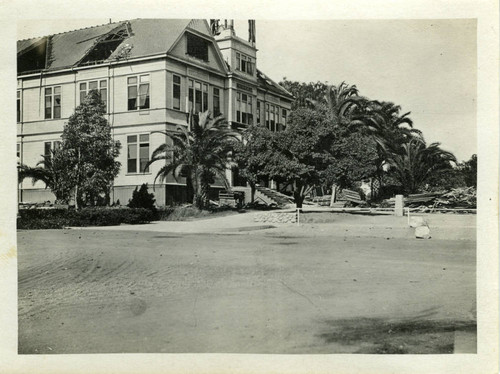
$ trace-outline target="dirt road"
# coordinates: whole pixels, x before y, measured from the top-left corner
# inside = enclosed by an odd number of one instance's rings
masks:
[[[285,235],[277,230],[256,231],[238,235],[180,234],[151,232],[75,230],[18,231],[19,301],[19,353],[33,354],[64,353],[159,352],[276,353],[450,353],[454,351],[456,336],[475,337],[475,240],[409,240],[402,238],[379,238],[314,235]]]

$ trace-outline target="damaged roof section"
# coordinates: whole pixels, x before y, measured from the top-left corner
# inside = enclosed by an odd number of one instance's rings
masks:
[[[102,63],[108,61],[114,61],[122,59],[146,56],[168,52],[178,38],[192,20],[186,19],[138,19],[129,21],[118,22],[66,32],[49,36],[35,38],[17,41],[18,61],[18,73],[32,73],[44,70],[55,70],[77,66]]]
[[[258,69],[257,70],[257,78],[259,86],[259,88],[275,93],[282,95],[284,95],[288,97],[293,98],[293,95],[289,92],[283,87],[278,84],[271,79]]]
[[[41,37],[32,39],[19,41],[17,44],[18,53],[17,51],[17,64],[18,72],[23,71],[33,71],[45,69],[47,61],[47,46],[49,37]]]
[[[95,43],[94,44],[78,64],[79,65],[97,64],[108,60],[111,55],[124,40],[131,36],[131,30],[130,23],[125,22],[106,34],[95,39]]]

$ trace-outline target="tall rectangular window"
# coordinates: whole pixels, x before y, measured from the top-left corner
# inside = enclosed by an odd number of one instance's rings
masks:
[[[53,151],[60,149],[61,145],[61,141],[50,141],[48,142],[44,142],[44,158],[50,160],[52,155],[52,150],[55,150]]]
[[[252,96],[244,93],[237,92],[237,101],[236,114],[237,122],[250,125],[253,124],[253,107],[252,100],[253,102]]]
[[[256,121],[257,119],[257,124],[261,125],[261,102],[259,101],[257,101],[257,116]]]
[[[146,165],[149,161],[149,134],[142,134],[138,135],[131,135],[127,136],[127,173],[145,173],[149,172],[149,167],[146,168]]]
[[[253,67],[254,65],[252,58],[243,54],[237,52],[236,55],[236,61],[237,59],[236,68],[238,70],[244,72],[248,74],[253,75],[254,69]]]
[[[189,105],[188,110],[193,110],[196,115],[200,112],[208,110],[208,92],[209,88],[208,84],[203,83],[189,79],[188,99]]]
[[[54,119],[61,118],[61,86],[51,87],[45,88],[45,119]]]
[[[21,145],[22,144],[18,143],[16,145],[16,155],[18,159],[20,158],[21,154]]]
[[[270,129],[270,121],[269,104],[266,104],[265,116],[266,120],[266,128]]]
[[[130,173],[137,173],[137,135],[129,135],[131,136],[127,136],[127,172]]]
[[[128,77],[127,81],[128,91],[128,110],[149,109],[150,107],[150,90],[149,75],[141,75],[139,76]]]
[[[240,111],[241,105],[241,93],[237,92],[236,94],[237,98],[237,104],[236,119],[238,123],[241,123],[241,109]]]
[[[270,118],[270,128],[272,132],[276,131],[276,126],[275,128],[276,120],[276,107],[273,105],[271,105],[270,108],[271,108],[270,113],[271,117]]]
[[[149,167],[146,168],[146,165],[149,161],[149,134],[143,134],[139,135],[139,160],[140,172],[144,172],[145,173],[149,172]]]
[[[219,88],[215,88],[214,86],[213,91],[213,110],[214,116],[217,116],[221,114],[220,107],[220,93]]]
[[[282,109],[282,123],[283,127],[286,127],[287,121],[287,111],[286,109]]]
[[[99,83],[99,91],[101,99],[101,101],[105,104],[106,112],[107,110],[107,81],[105,80],[101,80]]]
[[[45,158],[49,158],[51,154],[52,144],[52,142],[45,142],[44,145],[44,154]]]
[[[107,80],[103,80],[95,81],[83,82],[79,84],[79,92],[80,104],[82,104],[88,94],[92,90],[96,90],[99,92],[101,100],[105,105],[107,110]]]
[[[189,100],[188,110],[191,111],[193,110],[194,102],[194,84],[193,80],[189,80],[189,85],[188,102]]]
[[[180,109],[181,88],[181,80],[180,76],[174,75],[173,76],[173,109],[181,110]]]
[[[195,108],[195,113],[198,113],[202,111],[202,98],[201,83],[197,82],[195,82],[195,105],[194,110]]]
[[[203,111],[207,111],[208,109],[208,86],[207,84],[203,84],[203,95],[202,93],[203,99]]]
[[[17,122],[20,122],[21,120],[21,92],[19,91],[17,91]]]

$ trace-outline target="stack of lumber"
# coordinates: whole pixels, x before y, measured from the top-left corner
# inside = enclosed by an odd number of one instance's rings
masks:
[[[339,201],[348,201],[356,204],[360,204],[364,201],[363,200],[362,201],[360,195],[358,192],[346,189],[344,189],[338,193],[336,200]]]
[[[414,207],[423,205],[427,204],[431,204],[438,198],[444,194],[444,192],[435,192],[431,193],[411,194],[404,198],[405,202],[405,206]]]
[[[422,212],[427,212],[439,209],[476,209],[476,189],[473,187],[464,187],[462,188],[456,188],[449,191],[423,193],[419,194],[410,194],[404,198],[404,203],[405,207],[413,208],[417,208]],[[394,207],[395,203],[395,198],[391,198],[383,201],[381,206],[388,207]]]
[[[236,207],[236,200],[234,192],[230,191],[220,191],[219,194],[219,206],[225,206]]]

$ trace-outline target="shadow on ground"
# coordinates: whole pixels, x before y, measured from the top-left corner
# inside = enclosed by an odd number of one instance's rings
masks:
[[[353,353],[372,354],[449,354],[455,352],[456,332],[462,332],[475,342],[477,329],[475,321],[441,321],[408,319],[396,321],[392,321],[379,318],[352,318],[326,321],[328,331],[319,335],[327,343],[335,343],[345,345],[359,345],[360,349]]]

